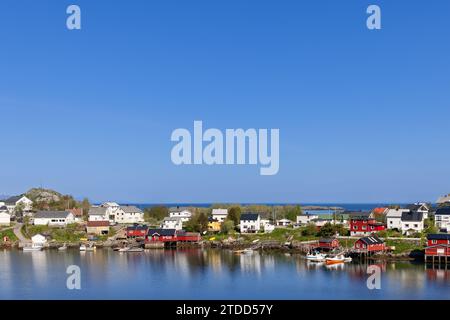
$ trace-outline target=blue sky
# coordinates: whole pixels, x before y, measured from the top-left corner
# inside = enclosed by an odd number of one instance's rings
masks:
[[[401,202],[436,199],[439,195],[450,192],[449,148],[450,86],[450,50],[449,1],[293,1],[255,0],[99,1],[2,0],[0,4],[0,114],[1,120],[0,194],[20,193],[34,186],[43,186],[97,201],[148,202]],[[260,176],[257,166],[174,166],[170,160],[171,132],[178,127],[192,129],[194,120],[202,120],[206,128],[280,128],[280,172],[274,176]],[[66,30],[66,7],[74,2],[82,9],[82,31]],[[382,30],[372,32],[366,28],[366,7],[377,3],[382,9]]]

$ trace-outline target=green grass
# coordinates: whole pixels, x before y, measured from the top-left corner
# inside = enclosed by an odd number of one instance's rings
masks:
[[[393,252],[394,254],[398,254],[410,252],[414,250],[421,250],[423,249],[423,245],[419,245],[415,242],[411,241],[391,240],[387,240],[386,243],[389,246],[395,246],[395,250]]]
[[[13,229],[5,229],[1,231],[0,232],[0,242],[3,241],[3,237],[6,236],[11,240],[9,241],[14,241],[18,240],[16,236],[13,231]]]

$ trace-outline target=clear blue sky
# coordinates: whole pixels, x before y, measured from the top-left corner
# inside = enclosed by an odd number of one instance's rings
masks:
[[[449,1],[356,1],[194,0],[172,1],[2,0],[0,4],[0,127],[1,147],[0,194],[17,194],[35,186],[43,186],[97,201],[110,200],[129,202],[400,202],[436,199],[439,195],[450,192],[450,128],[450,46]],[[258,166],[174,166],[170,159],[170,133],[177,128],[192,128],[193,120],[203,120],[205,126],[219,128],[280,128],[280,172],[274,176],[260,176]],[[366,9],[369,4],[379,4],[382,10],[382,31],[369,31],[366,27]],[[66,7],[74,2],[82,9],[82,31],[66,30]]]

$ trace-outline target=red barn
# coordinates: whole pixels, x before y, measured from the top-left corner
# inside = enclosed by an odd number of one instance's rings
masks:
[[[334,238],[323,238],[319,240],[319,244],[318,247],[322,249],[327,249],[332,250],[330,249],[338,248],[340,245],[338,239]]]
[[[385,230],[385,225],[381,223],[377,222],[375,218],[373,218],[373,214],[368,212],[356,212],[354,213],[350,213],[350,232],[351,236],[358,235],[369,235],[373,233]]]
[[[126,232],[127,238],[145,238],[147,234],[148,228],[146,225],[139,225],[135,224],[135,225],[127,227]]]
[[[177,237],[176,230],[174,229],[148,229],[145,241],[146,243],[155,242],[175,242],[177,241]]]
[[[376,252],[385,251],[386,249],[385,242],[380,239],[376,236],[368,236],[370,237],[365,237],[358,239],[353,247],[357,250],[355,251],[368,252]]]
[[[178,230],[176,233],[177,237],[177,241],[186,242],[199,242],[201,239],[200,233],[186,232],[182,230]]]
[[[427,238],[428,244],[428,245],[425,249],[425,255],[426,257],[430,256],[435,257],[433,256],[444,257],[449,257],[450,255],[450,234],[428,234]]]

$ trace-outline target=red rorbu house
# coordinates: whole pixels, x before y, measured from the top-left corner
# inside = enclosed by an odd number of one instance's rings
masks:
[[[428,234],[427,239],[427,243],[428,245],[425,249],[425,262],[431,256],[433,263],[436,257],[438,257],[438,261],[441,262],[441,257],[443,257],[442,261],[447,263],[447,257],[450,257],[450,234]]]
[[[145,225],[141,225],[135,224],[135,225],[127,227],[126,232],[127,238],[146,238],[148,227]]]
[[[356,241],[355,246],[354,244],[355,251],[360,252],[372,253],[377,252],[381,252],[386,250],[386,246],[383,240],[382,240],[376,236],[369,236],[367,237],[363,237]]]
[[[320,249],[331,250],[339,247],[340,245],[338,239],[334,238],[323,238],[319,240],[318,248]]]
[[[366,235],[370,235],[380,231],[385,230],[385,225],[376,221],[374,217],[373,213],[365,212],[353,212],[349,213],[350,221],[350,236]]]
[[[197,242],[201,240],[200,234],[196,233],[186,232],[182,230],[168,229],[148,229],[146,238],[145,243],[164,242]]]

